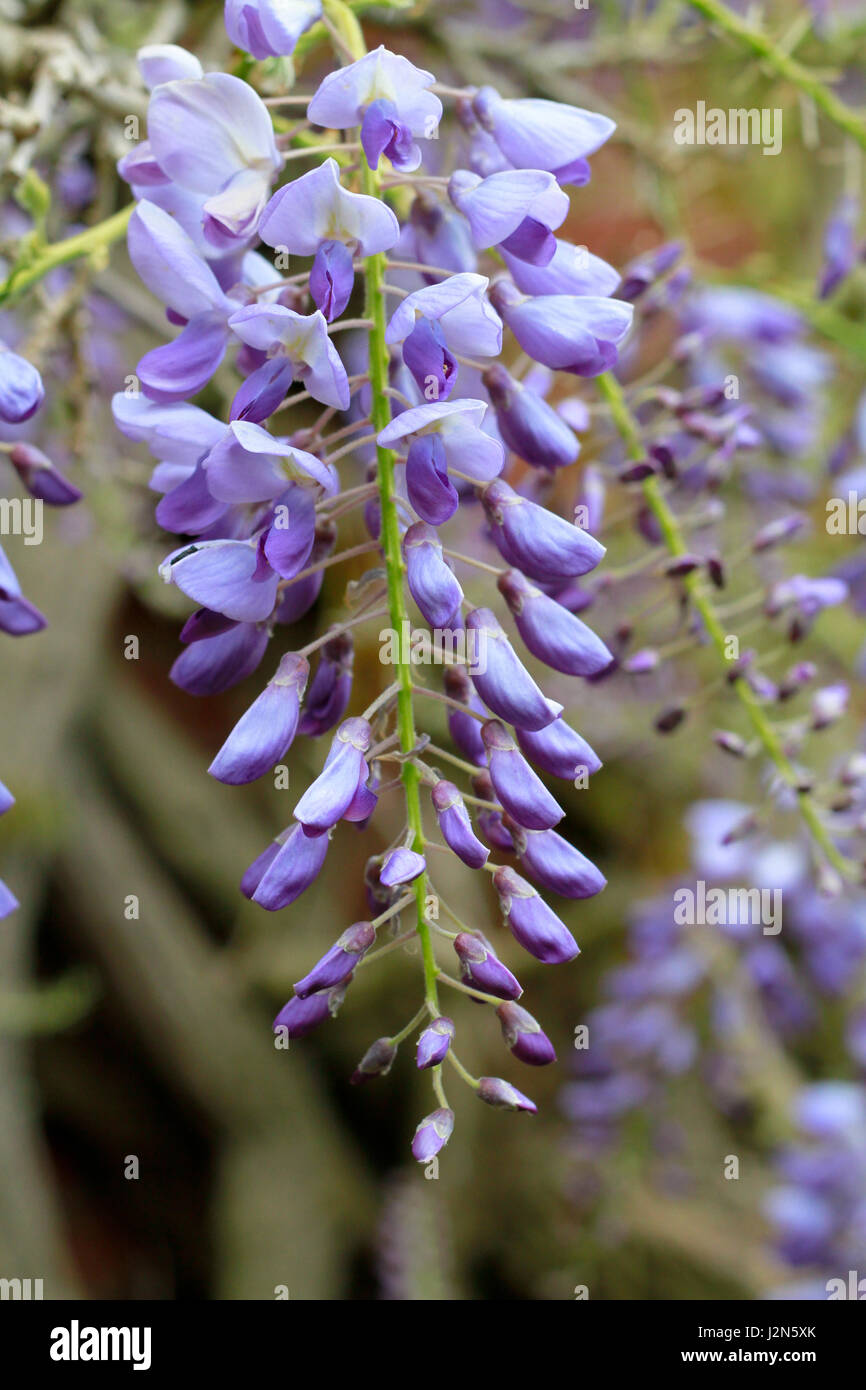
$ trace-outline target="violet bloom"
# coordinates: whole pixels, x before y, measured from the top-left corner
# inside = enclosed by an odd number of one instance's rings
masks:
[[[520,293],[535,296],[550,296],[554,295],[607,297],[613,294],[620,281],[619,271],[584,247],[556,238],[554,256],[544,265],[534,264],[512,255],[505,246],[498,248],[512,279]]]
[[[419,1069],[426,1069],[438,1065],[444,1060],[455,1034],[455,1027],[452,1020],[444,1016],[438,1016],[424,1029],[419,1037],[416,1053],[416,1064]]]
[[[456,274],[412,292],[403,299],[392,315],[386,330],[386,343],[393,344],[404,341],[411,333],[419,317],[436,322],[441,328],[446,345],[457,355],[498,356],[502,346],[502,323],[485,296],[490,281],[485,276],[469,273]]]
[[[605,548],[586,531],[516,493],[502,480],[496,479],[483,489],[482,500],[495,542],[504,558],[530,578],[549,583],[576,577],[591,571],[605,555]]]
[[[401,847],[387,855],[379,876],[381,884],[387,887],[393,887],[411,882],[426,870],[426,862],[424,856],[406,847]]]
[[[82,493],[63,476],[50,459],[38,447],[26,442],[18,442],[10,449],[9,458],[30,495],[52,506],[67,506],[81,499]]]
[[[472,672],[473,681],[480,696],[491,711],[507,722],[524,729],[536,730],[546,727],[562,712],[562,706],[546,697],[520,662],[493,611],[489,609],[475,609],[466,614],[466,628],[475,634],[478,645],[478,669]]]
[[[348,409],[350,394],[345,370],[334,345],[328,336],[326,319],[320,311],[304,316],[280,304],[255,303],[232,313],[228,326],[242,342],[262,353],[284,357],[291,366],[292,379],[301,382],[314,398],[324,404],[343,410]],[[267,380],[263,380],[263,389],[268,385]]]
[[[522,639],[532,654],[556,670],[575,676],[594,676],[611,664],[614,657],[599,637],[576,616],[530,584],[519,571],[511,570],[499,578],[498,585],[513,615]]]
[[[307,116],[312,123],[326,128],[345,129],[362,125],[366,111],[376,102],[387,100],[389,113],[399,126],[417,138],[435,138],[443,108],[438,97],[428,90],[436,80],[432,74],[416,67],[407,58],[380,47],[359,60],[328,75],[322,82],[307,108]],[[404,168],[417,167],[421,157],[400,138],[400,153]],[[368,139],[373,137],[368,126]]]
[[[411,128],[401,120],[395,102],[381,97],[366,108],[360,131],[360,140],[368,165],[372,169],[377,169],[382,156],[387,157],[395,169],[411,172],[418,168],[421,163],[421,150],[414,142]]]
[[[30,418],[38,409],[44,398],[44,389],[40,373],[31,363],[0,342],[0,421],[10,424],[19,424]]]
[[[329,240],[321,243],[316,252],[309,279],[309,290],[314,303],[329,323],[340,317],[348,303],[354,287],[354,264],[351,250],[339,241]]]
[[[518,169],[541,169],[553,172],[561,182],[585,182],[588,175],[585,162],[611,135],[616,127],[613,121],[602,115],[562,103],[539,99],[503,99],[493,87],[485,86],[475,93],[472,102],[472,111],[483,129],[491,135],[507,160]]]
[[[486,765],[486,754],[480,732],[480,721],[471,714],[448,706],[448,725],[450,736],[463,756],[480,767]],[[446,693],[451,701],[456,701],[486,719],[487,712],[478,697],[465,667],[455,665],[446,667],[443,680]]]
[[[327,834],[307,835],[304,825],[296,824],[285,835],[277,850],[263,866],[264,870],[252,895],[252,900],[271,912],[289,905],[302,895],[319,874],[326,856],[329,842]],[[255,863],[260,864],[262,857]]]
[[[228,36],[232,43],[249,53],[258,60],[292,54],[300,36],[322,16],[322,0],[226,0],[224,20]]]
[[[203,696],[221,693],[244,680],[258,668],[267,647],[269,636],[266,626],[255,623],[236,623],[208,611],[207,618],[213,629],[204,628],[193,637],[181,638],[189,643],[171,667],[169,679],[192,695]]]
[[[275,1033],[285,1028],[288,1038],[293,1039],[302,1038],[329,1017],[335,1017],[345,997],[346,983],[312,994],[305,998],[295,997],[289,1000],[275,1018],[273,1026]]]
[[[564,924],[527,881],[508,867],[501,867],[492,875],[505,921],[518,943],[534,957],[546,964],[557,964],[567,962],[579,954],[579,949],[573,937]]]
[[[148,146],[153,159],[168,181],[200,199],[204,236],[220,249],[228,249],[249,241],[255,234],[271,184],[282,163],[275,141],[270,113],[253,89],[239,78],[223,73],[212,73],[202,77],[163,82],[154,89],[148,108]]]
[[[533,1114],[537,1113],[537,1107],[534,1102],[509,1083],[499,1078],[480,1077],[477,1094],[484,1102],[494,1107],[525,1112]]]
[[[537,830],[548,829],[558,823],[565,813],[517,749],[517,745],[499,720],[489,720],[481,727],[482,738],[487,751],[490,777],[497,797],[509,814],[522,826]]]
[[[555,370],[567,371],[583,377],[595,377],[613,367],[619,358],[617,350],[631,327],[633,307],[621,301],[594,296],[548,295],[532,298],[524,296],[508,280],[500,280],[490,290],[490,300],[523,349],[534,360]]]
[[[280,188],[269,201],[261,219],[259,234],[266,244],[302,256],[313,256],[324,243],[337,241],[364,257],[392,248],[399,238],[400,230],[396,216],[385,203],[376,198],[346,190],[341,186],[339,166],[333,158],[328,158],[315,169]]]
[[[209,768],[210,774],[224,783],[238,785],[250,782],[261,776],[280,761],[291,744],[298,726],[300,704],[309,674],[309,665],[303,657],[288,652],[282,659],[275,675],[236,725]]]
[[[431,796],[439,827],[446,843],[459,858],[472,869],[483,867],[489,857],[489,850],[475,837],[469,815],[458,789],[453,783],[443,779],[436,782],[432,789]]]
[[[544,771],[551,775],[573,781],[584,770],[588,776],[597,771],[603,765],[590,745],[560,717],[540,731],[530,731],[518,728],[516,734],[518,742],[525,755]]]
[[[41,630],[47,625],[47,621],[38,609],[23,596],[19,581],[1,546],[0,549],[0,631],[13,636],[22,636]]]
[[[408,587],[424,618],[435,629],[447,629],[459,611],[463,593],[459,582],[443,556],[442,545],[434,528],[424,522],[411,525],[403,537],[402,550],[406,566]]]
[[[543,887],[567,897],[580,899],[593,896],[605,887],[606,879],[591,861],[561,836],[552,830],[522,832],[514,837],[522,863]]]
[[[323,770],[303,795],[293,813],[309,837],[320,837],[342,818],[353,820],[364,819],[370,812],[370,795],[365,786],[370,771],[364,754],[370,749],[372,733],[369,723],[362,718],[351,718],[342,723],[335,736]]]
[[[453,1130],[454,1122],[454,1114],[452,1110],[443,1107],[436,1110],[422,1120],[417,1127],[411,1145],[413,1156],[420,1162],[424,1163],[437,1154],[447,1143]]]
[[[824,260],[818,286],[818,298],[824,299],[829,297],[854,268],[858,258],[858,249],[856,234],[859,217],[859,209],[856,199],[844,195],[835,208],[825,227],[823,246]]]
[[[529,1065],[537,1066],[546,1065],[556,1060],[555,1050],[535,1018],[518,1004],[512,1001],[507,1001],[498,1007],[496,1011],[502,1028],[503,1037],[510,1051],[520,1060]]]
[[[307,692],[298,730],[304,736],[317,737],[331,729],[344,714],[351,694],[354,650],[351,634],[338,633],[322,647],[318,667]]]
[[[483,179],[467,170],[457,170],[449,180],[448,191],[452,204],[467,218],[474,245],[480,250],[500,245],[518,259],[541,265],[549,264],[555,253],[557,243],[552,231],[566,219],[570,202],[552,174],[531,168],[519,170],[496,172]]]
[[[484,371],[482,379],[495,409],[497,425],[504,441],[519,456],[535,466],[552,470],[572,464],[579,454],[579,441],[564,420],[535,392],[512,378],[503,366],[498,364]],[[547,509],[537,508],[540,513]]]
[[[462,979],[482,992],[503,999],[518,999],[522,993],[522,988],[516,978],[499,960],[492,948],[479,933],[460,932],[454,941],[454,949],[460,962]]]
[[[357,922],[347,929],[307,975],[294,985],[296,995],[303,999],[316,992],[329,989],[348,980],[357,965],[375,941],[376,933],[370,922]]]
[[[481,424],[487,409],[485,401],[462,399],[418,406],[404,411],[390,422],[377,436],[377,444],[389,448],[402,444],[408,449],[414,441],[436,439],[441,445],[444,462],[480,483],[489,481],[501,472],[504,456],[501,444],[482,431]]]

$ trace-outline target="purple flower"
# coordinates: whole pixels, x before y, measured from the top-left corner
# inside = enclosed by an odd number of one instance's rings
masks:
[[[199,632],[186,638],[188,646],[175,661],[170,672],[170,680],[189,693],[200,696],[218,694],[239,683],[257,669],[268,643],[267,627],[252,623],[236,623],[208,611],[206,615],[211,631],[204,624]]]
[[[309,287],[313,301],[329,323],[338,318],[346,307],[351,296],[354,284],[354,270],[352,252],[339,241],[330,240],[322,242],[316,250],[314,262],[310,272]]]
[[[322,0],[226,0],[224,20],[229,39],[238,47],[245,50],[258,60],[292,54],[299,38],[322,14]]]
[[[17,577],[1,546],[0,549],[0,630],[12,636],[20,636],[41,630],[47,625],[47,621],[37,608],[24,597]]]
[[[252,895],[252,900],[271,912],[292,904],[305,891],[318,875],[326,857],[329,840],[327,834],[307,835],[302,824],[296,824],[281,838],[277,851],[264,866],[264,871]]]
[[[354,924],[347,929],[307,975],[294,985],[296,995],[303,1000],[315,992],[329,989],[350,979],[354,969],[375,941],[376,932],[370,922],[363,921]]]
[[[538,296],[565,295],[606,297],[613,294],[620,281],[619,273],[605,261],[589,252],[587,248],[556,238],[554,254],[545,265],[533,264],[512,254],[503,246],[499,250],[512,279],[518,290],[527,295]]]
[[[204,459],[208,488],[214,498],[226,503],[248,503],[283,498],[289,484],[298,481],[317,484],[327,496],[339,492],[339,480],[335,470],[314,455],[293,446],[289,440],[271,435],[263,426],[247,419],[235,419]],[[290,494],[295,507],[304,507],[304,494],[300,488]],[[290,521],[293,507],[286,506]]]
[[[517,1111],[522,1111],[533,1114],[537,1113],[537,1107],[531,1100],[509,1083],[499,1078],[479,1077],[478,1095],[484,1102],[494,1107]]]
[[[580,899],[593,896],[605,887],[606,879],[591,861],[561,836],[552,830],[527,831],[515,837],[518,851],[522,863],[543,887],[567,897]]]
[[[439,204],[422,189],[415,199],[410,210],[408,226],[404,229],[404,239],[408,241],[407,251],[420,263],[458,272],[474,271],[477,259],[465,221],[449,206]]]
[[[351,694],[354,649],[350,633],[340,633],[323,646],[316,672],[308,689],[298,729],[301,734],[310,737],[317,737],[331,729],[344,714]]]
[[[404,411],[390,422],[377,436],[377,442],[383,447],[392,447],[406,440],[411,444],[414,440],[436,438],[441,443],[447,465],[455,468],[479,482],[488,482],[502,470],[503,452],[501,444],[483,432],[480,427],[487,409],[486,403],[472,398],[418,406]]]
[[[854,268],[858,258],[856,234],[859,212],[857,201],[849,196],[843,196],[835,208],[825,227],[823,248],[824,252],[824,261],[818,285],[818,298],[824,299],[829,297]]]
[[[365,719],[351,718],[341,724],[335,736],[323,770],[303,795],[295,807],[294,814],[308,836],[318,837],[335,825],[340,818],[364,819],[356,813],[363,798],[359,796],[369,775],[369,769],[364,755],[370,747],[372,734],[369,723]]]
[[[304,998],[292,997],[274,1019],[274,1032],[284,1028],[289,1038],[294,1039],[304,1037],[327,1018],[336,1016],[345,995],[345,983]]]
[[[407,59],[380,47],[359,60],[330,74],[323,80],[308,106],[307,115],[311,123],[327,128],[344,129],[360,125],[365,112],[372,103],[385,99],[393,106],[398,121],[416,137],[435,138],[442,112],[441,100],[428,90],[435,80],[432,74],[416,67]]]
[[[416,1064],[419,1069],[426,1069],[440,1064],[447,1053],[455,1034],[455,1027],[452,1020],[443,1016],[438,1016],[422,1032],[418,1041],[416,1055]]]
[[[278,576],[265,559],[264,536],[247,541],[216,540],[183,547],[168,557],[159,568],[166,583],[174,583],[196,602],[231,619],[242,622],[256,622],[268,617],[273,609],[277,591]]]
[[[442,779],[433,786],[431,796],[439,827],[445,841],[457,856],[471,868],[481,868],[489,857],[489,851],[477,838],[473,832],[470,818],[458,789],[453,783]]]
[[[556,670],[575,676],[594,676],[613,662],[613,656],[602,641],[582,620],[530,584],[519,571],[510,570],[498,580],[498,586],[513,614],[522,639],[532,654]]]
[[[503,99],[494,88],[487,86],[474,93],[472,109],[482,128],[490,134],[511,164],[520,169],[541,169],[553,172],[564,182],[583,175],[579,166],[607,140],[616,128],[615,123],[605,116],[561,103],[538,99]]]
[[[489,720],[481,728],[482,737],[488,756],[490,777],[498,799],[513,818],[522,826],[537,830],[547,829],[558,823],[565,813],[517,749],[516,744],[499,720]]]
[[[241,341],[261,352],[283,355],[291,362],[293,378],[301,382],[316,400],[342,410],[348,409],[350,394],[345,370],[336,349],[328,336],[326,319],[320,311],[305,316],[281,305],[257,303],[238,310],[230,317],[229,326]]]
[[[520,1060],[529,1065],[537,1066],[546,1065],[556,1060],[556,1055],[553,1046],[532,1015],[515,1002],[507,1001],[498,1007],[496,1011],[501,1025],[504,1039],[511,1052]]]
[[[388,888],[411,882],[426,870],[426,862],[424,856],[406,847],[401,847],[387,855],[379,876],[381,883]]]
[[[502,322],[485,297],[489,282],[487,277],[470,273],[454,274],[436,284],[426,286],[407,295],[392,315],[386,330],[386,342],[392,344],[402,342],[410,333],[420,317],[439,323],[447,346],[458,355],[497,356],[502,348]]]
[[[322,243],[335,241],[345,244],[364,257],[390,249],[399,238],[399,222],[389,207],[378,199],[344,189],[340,183],[339,167],[333,158],[328,158],[315,169],[280,188],[269,201],[261,219],[259,234],[266,244],[302,256],[315,255]]]
[[[0,421],[11,424],[18,424],[30,418],[40,406],[44,398],[44,387],[38,370],[28,361],[0,343]]]
[[[406,566],[408,587],[423,616],[433,629],[447,629],[459,611],[463,593],[459,583],[443,556],[441,542],[434,528],[423,522],[412,524],[402,540],[402,551]]]
[[[276,147],[270,113],[253,89],[241,79],[224,73],[211,73],[201,78],[163,82],[154,89],[148,109],[148,142],[151,155],[168,180],[201,199],[204,236],[218,247],[249,241],[255,233],[272,181],[282,162]]]
[[[288,653],[282,658],[276,674],[236,725],[209,768],[210,775],[225,783],[235,785],[248,783],[263,775],[281,759],[291,744],[297,730],[300,704],[309,673],[309,665],[303,657]]]
[[[464,711],[449,707],[448,714],[449,732],[456,746],[467,759],[483,767],[486,762],[486,754],[480,732],[480,721]],[[457,701],[486,718],[487,712],[476,694],[466,669],[460,666],[451,666],[445,668],[444,677],[445,692],[451,700]]]
[[[518,999],[522,993],[522,988],[516,978],[498,959],[493,950],[479,933],[460,932],[454,941],[454,949],[460,961],[462,979],[482,992],[503,999]]]
[[[420,1162],[424,1163],[437,1154],[447,1143],[453,1130],[454,1122],[454,1114],[452,1110],[443,1107],[436,1110],[422,1120],[417,1127],[411,1145],[413,1156]]]
[[[457,381],[457,362],[447,347],[442,329],[437,321],[421,318],[404,341],[402,350],[403,360],[419,389],[429,399],[444,400],[449,397]]]
[[[542,265],[551,262],[556,249],[556,240],[551,232],[565,220],[569,210],[569,200],[552,175],[534,168],[497,172],[483,179],[467,170],[458,170],[450,178],[448,192],[452,203],[468,220],[475,248],[484,249],[500,244],[519,259]]]
[[[470,611],[466,616],[466,629],[477,634],[479,669],[472,672],[473,681],[482,699],[492,712],[508,723],[524,729],[536,730],[546,727],[562,712],[562,706],[546,698],[519,660],[492,609],[481,608]]]
[[[498,428],[507,446],[529,463],[552,470],[573,463],[579,454],[579,444],[575,435],[562,418],[534,391],[514,380],[500,364],[487,368],[482,378],[495,409]],[[544,508],[535,508],[539,512],[545,512]]]
[[[580,952],[572,935],[559,918],[525,879],[507,867],[499,867],[492,876],[505,920],[517,942],[537,959],[547,964],[563,963],[572,959]]]
[[[449,519],[459,507],[459,495],[448,477],[445,445],[438,434],[428,434],[414,437],[410,442],[406,460],[406,487],[409,500],[413,508],[423,521],[436,526]]]
[[[586,769],[587,775],[597,772],[602,764],[589,744],[560,717],[540,731],[530,731],[518,728],[516,734],[518,742],[525,755],[549,774],[573,781],[582,769]]]
[[[487,518],[493,530],[493,537],[503,557],[529,577],[547,583],[570,579],[588,572],[598,564],[605,554],[605,549],[586,531],[514,492],[505,481],[496,479],[483,489],[482,498]]]
[[[491,290],[489,298],[525,352],[536,361],[553,369],[567,371],[583,377],[592,377],[607,371],[616,364],[618,347],[632,326],[633,308],[625,302],[601,297],[554,294],[531,298],[524,296],[508,280],[499,280]]]
[[[378,98],[366,108],[360,131],[361,144],[370,169],[377,169],[382,155],[386,156],[395,168],[408,172],[417,169],[421,162],[421,151],[414,142],[410,128],[401,121],[397,108],[393,102],[385,98]]]

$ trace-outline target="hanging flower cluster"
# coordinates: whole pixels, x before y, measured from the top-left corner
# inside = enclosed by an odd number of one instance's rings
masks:
[[[81,494],[63,475],[48,456],[34,444],[19,436],[18,428],[35,415],[44,400],[44,388],[39,370],[28,360],[0,342],[0,437],[10,436],[0,445],[25,492],[39,505],[66,506],[78,500]],[[16,637],[38,632],[46,626],[46,618],[24,595],[12,565],[0,545],[0,632]],[[5,883],[0,879],[0,920],[18,908],[18,901]],[[0,815],[5,814],[14,804],[14,796],[0,782]]]
[[[412,1153],[424,1162],[445,1146],[454,1124],[440,1074],[446,1059],[491,1106],[534,1112],[535,1104],[506,1079],[471,1076],[453,1050],[455,1027],[440,1006],[443,985],[496,1008],[507,1047],[530,1066],[552,1061],[554,1048],[521,1003],[521,986],[481,931],[455,917],[448,931],[428,906],[437,895],[430,850],[440,849],[493,878],[504,922],[524,950],[545,963],[569,961],[579,947],[539,889],[581,900],[605,886],[601,872],[556,829],[565,813],[539,774],[571,780],[597,770],[600,761],[531,674],[520,651],[567,676],[597,677],[613,660],[607,647],[562,598],[605,554],[594,536],[508,481],[513,452],[545,476],[577,457],[579,442],[567,420],[543,399],[554,371],[592,378],[613,366],[632,319],[631,304],[611,297],[620,277],[607,263],[556,236],[570,211],[566,188],[587,183],[590,156],[610,137],[614,123],[590,112],[542,100],[507,100],[491,88],[452,93],[464,164],[447,175],[419,173],[438,136],[444,108],[433,75],[383,47],[366,54],[356,24],[340,5],[328,4],[344,61],[309,98],[274,99],[307,112],[276,138],[270,110],[248,83],[224,73],[204,74],[194,56],[170,45],[142,50],[139,67],[152,90],[146,139],[120,165],[138,201],[127,234],[132,264],[180,332],[140,359],[137,389],[113,399],[118,428],[154,453],[157,521],[180,539],[160,572],[195,603],[171,678],[194,695],[220,692],[249,676],[270,654],[273,675],[212,760],[210,774],[228,784],[249,783],[277,764],[298,734],[329,743],[322,771],[296,802],[292,820],[245,872],[241,891],[270,912],[294,904],[323,869],[339,822],[367,823],[395,770],[406,802],[406,836],[367,865],[370,919],[348,925],[295,989],[274,1027],[295,1039],[337,1013],[358,968],[415,931],[421,942],[423,1006],[401,1033],[374,1041],[352,1077],[356,1083],[387,1072],[403,1039],[417,1032],[416,1066],[431,1070],[437,1106],[417,1127]],[[420,685],[411,659],[398,649],[393,681],[364,711],[351,713],[354,625],[382,617],[400,635],[410,596],[439,646],[456,637],[471,656],[448,664],[443,691]],[[318,2],[278,5],[227,4],[228,34],[256,58],[287,53],[322,10]],[[372,566],[354,588],[354,612],[299,650],[291,646],[291,627],[316,605],[326,567],[367,552]],[[239,376],[227,422],[190,403],[229,355]],[[454,749],[433,752],[415,710],[418,694],[445,702]],[[492,572],[499,595],[482,608],[468,603],[452,560]],[[498,363],[506,332],[546,378],[539,391]],[[445,529],[451,522],[471,529],[490,561],[451,554]],[[362,509],[370,542],[341,552],[338,518]],[[292,405],[313,401],[323,407],[314,426],[293,426]],[[282,277],[268,257],[285,270],[288,257],[309,258],[307,269]],[[314,167],[275,186],[299,159]],[[363,318],[345,315],[363,287]],[[506,852],[519,867],[491,862],[491,851]],[[455,769],[445,778],[434,764],[442,757]],[[441,961],[452,952],[458,978]]]

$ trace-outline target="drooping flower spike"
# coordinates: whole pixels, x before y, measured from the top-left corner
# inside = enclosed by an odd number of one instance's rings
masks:
[[[321,770],[294,799],[293,817],[243,874],[242,893],[270,912],[290,907],[315,880],[348,823],[364,828],[386,790],[402,783],[408,830],[368,861],[365,882],[371,917],[328,935],[324,952],[276,1018],[275,1029],[298,1039],[337,1013],[359,969],[375,959],[374,942],[397,935],[411,910],[426,962],[422,1011],[402,1032],[373,1042],[351,1079],[365,1083],[388,1072],[406,1035],[417,1032],[416,1062],[432,1078],[436,1107],[419,1125],[411,1146],[418,1161],[431,1162],[447,1143],[455,1118],[445,1099],[442,1070],[451,1063],[488,1105],[532,1112],[535,1105],[503,1079],[472,1078],[453,1050],[460,1023],[443,1014],[438,993],[451,984],[497,1010],[508,1049],[531,1066],[553,1060],[553,1047],[531,1015],[515,1004],[522,986],[477,923],[453,935],[434,913],[437,844],[469,871],[492,870],[505,922],[518,945],[543,962],[568,961],[578,953],[572,935],[527,879],[490,858],[516,854],[532,879],[574,897],[599,891],[603,875],[559,834],[565,812],[541,778],[597,770],[600,761],[541,687],[533,657],[560,671],[592,678],[614,659],[604,642],[556,596],[596,568],[605,552],[594,536],[515,487],[520,460],[549,476],[575,462],[580,444],[566,414],[548,402],[554,368],[587,376],[612,366],[631,322],[632,306],[610,298],[619,276],[599,257],[577,258],[558,236],[570,208],[566,186],[587,181],[587,159],[612,133],[608,119],[555,103],[506,101],[490,88],[458,98],[458,124],[470,137],[449,179],[414,179],[444,115],[434,76],[381,46],[325,76],[293,134],[276,144],[267,107],[244,80],[204,72],[186,51],[165,46],[141,54],[141,70],[151,88],[147,141],[121,163],[138,199],[128,233],[133,265],[181,332],[137,366],[141,389],[113,402],[118,428],[154,453],[158,521],[176,540],[160,572],[198,606],[186,624],[171,678],[195,695],[223,691],[252,673],[277,641],[274,674],[215,751],[210,773],[230,785],[252,781],[278,766],[295,738],[329,738]],[[432,632],[428,652],[460,638],[466,658],[447,664],[442,692],[457,759],[444,779],[415,705],[413,663],[402,634],[410,598]],[[228,36],[256,60],[289,54],[321,12],[319,0],[228,0]],[[367,554],[367,572],[349,587],[350,613],[304,647],[292,641],[291,626],[315,607],[325,570],[345,555]],[[396,678],[363,711],[352,705],[354,626],[384,619]],[[446,526],[457,513],[460,527],[475,526],[481,568],[500,576],[487,607],[466,602],[463,566],[476,560],[453,550]],[[227,420],[219,420],[190,401],[216,374],[231,381]],[[496,361],[510,337],[541,366],[518,379]],[[340,551],[341,515],[358,509],[370,540]],[[316,423],[299,425],[290,407],[295,399],[318,403]],[[391,203],[385,180],[410,184],[413,200]],[[482,138],[495,167],[479,172],[476,155]],[[285,276],[286,257],[307,257],[305,269]],[[363,318],[345,317],[364,286]],[[446,955],[456,959],[460,980],[447,975]],[[302,151],[306,166],[294,177],[293,157]],[[341,144],[359,155],[347,167]],[[514,280],[497,279],[504,259]]]

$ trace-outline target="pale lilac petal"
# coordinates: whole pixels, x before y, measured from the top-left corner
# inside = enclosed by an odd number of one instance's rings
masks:
[[[197,603],[240,622],[257,622],[269,616],[276,600],[278,576],[261,560],[257,543],[237,540],[213,540],[176,552],[177,558],[170,555],[160,568],[160,573],[167,582],[173,582]]]
[[[272,247],[284,247],[294,255],[314,255],[320,243],[325,240],[357,243],[360,253],[365,256],[390,249],[398,240],[400,233],[399,222],[391,209],[379,199],[342,189],[339,178],[339,168],[334,158],[328,158],[317,168],[281,188],[273,195],[264,212],[259,229],[262,240]]]

